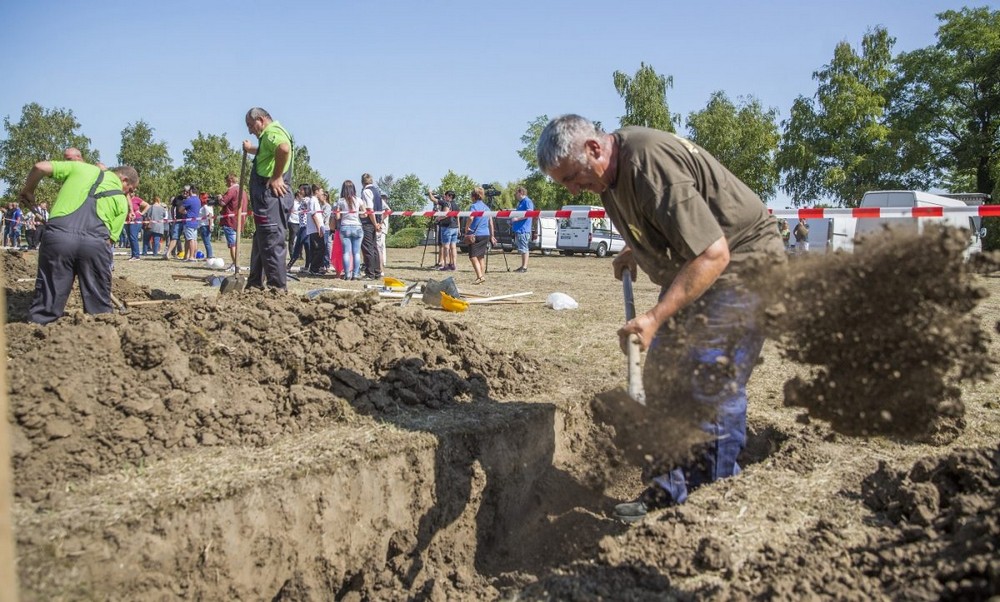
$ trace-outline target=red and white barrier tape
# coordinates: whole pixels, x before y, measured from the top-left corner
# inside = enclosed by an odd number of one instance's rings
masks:
[[[1000,205],[982,205],[963,207],[908,207],[834,208],[770,209],[769,212],[776,217],[797,217],[803,219],[816,219],[846,217],[866,219],[877,218],[932,218],[947,215],[958,215],[988,217],[1000,217]],[[485,217],[490,216],[502,218],[556,218],[565,219],[574,217],[597,218],[606,218],[606,213],[602,208],[593,210],[540,210],[522,211],[508,210],[486,211],[450,211],[446,212],[426,211],[399,211],[385,210],[382,215],[391,216],[437,218],[448,217]],[[187,219],[175,219],[157,220],[165,223],[187,221]],[[235,214],[220,214],[214,218],[235,217]],[[365,214],[375,213],[369,209]],[[359,213],[355,211],[342,213]]]

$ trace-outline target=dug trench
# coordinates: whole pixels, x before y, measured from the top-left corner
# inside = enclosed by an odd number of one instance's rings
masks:
[[[47,328],[23,323],[31,287],[10,273],[33,274],[29,260],[10,253],[4,259],[8,313],[7,336],[19,574],[24,599],[275,599],[279,600],[520,599],[796,598],[823,595],[845,599],[906,598],[984,599],[999,592],[996,541],[1000,540],[1000,475],[995,381],[963,389],[967,434],[979,447],[935,449],[886,438],[847,438],[824,422],[785,407],[785,383],[810,377],[810,370],[781,359],[794,351],[769,344],[756,381],[744,475],[697,490],[687,505],[662,511],[631,530],[607,517],[607,509],[638,484],[637,469],[626,465],[607,428],[593,422],[588,401],[600,390],[580,369],[489,346],[468,326],[421,309],[380,304],[373,295],[300,297],[247,292],[237,304],[230,299],[184,299],[130,309],[127,315],[86,316],[76,311]],[[113,289],[125,300],[170,298],[117,277]],[[995,358],[996,342],[981,341]]]

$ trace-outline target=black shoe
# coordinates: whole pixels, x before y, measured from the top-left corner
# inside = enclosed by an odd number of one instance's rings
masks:
[[[614,518],[630,524],[641,520],[652,510],[669,507],[675,503],[665,490],[656,486],[652,486],[645,489],[635,501],[616,505],[613,514]]]
[[[520,267],[516,269],[513,271],[516,273],[525,273],[528,271],[527,268]]]

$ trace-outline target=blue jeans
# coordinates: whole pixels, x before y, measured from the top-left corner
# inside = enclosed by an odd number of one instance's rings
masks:
[[[343,257],[344,273],[349,277],[360,277],[361,251],[361,245],[363,237],[363,231],[361,226],[342,226],[340,230],[343,250]]]
[[[755,311],[759,301],[755,295],[739,287],[716,284],[697,301],[677,314],[674,325],[665,324],[653,339],[646,361],[643,378],[649,403],[677,413],[681,422],[697,413],[697,424],[712,440],[694,449],[693,461],[652,478],[653,482],[666,491],[675,503],[683,503],[692,489],[715,480],[739,474],[738,456],[745,446],[747,401],[746,386],[761,350],[764,338],[756,324]],[[683,407],[685,403],[691,404],[687,411]]]
[[[140,257],[140,252],[139,239],[142,228],[141,222],[127,224],[128,236],[128,243],[131,250],[131,257],[136,258]]]
[[[206,250],[206,257],[210,258],[214,257],[211,241],[211,226],[199,226],[198,230]]]

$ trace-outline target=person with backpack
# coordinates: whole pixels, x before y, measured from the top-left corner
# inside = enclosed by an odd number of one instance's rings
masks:
[[[793,231],[793,233],[795,240],[795,247],[796,253],[805,253],[809,251],[809,240],[808,242],[809,228],[808,224],[804,219],[800,219]]]

